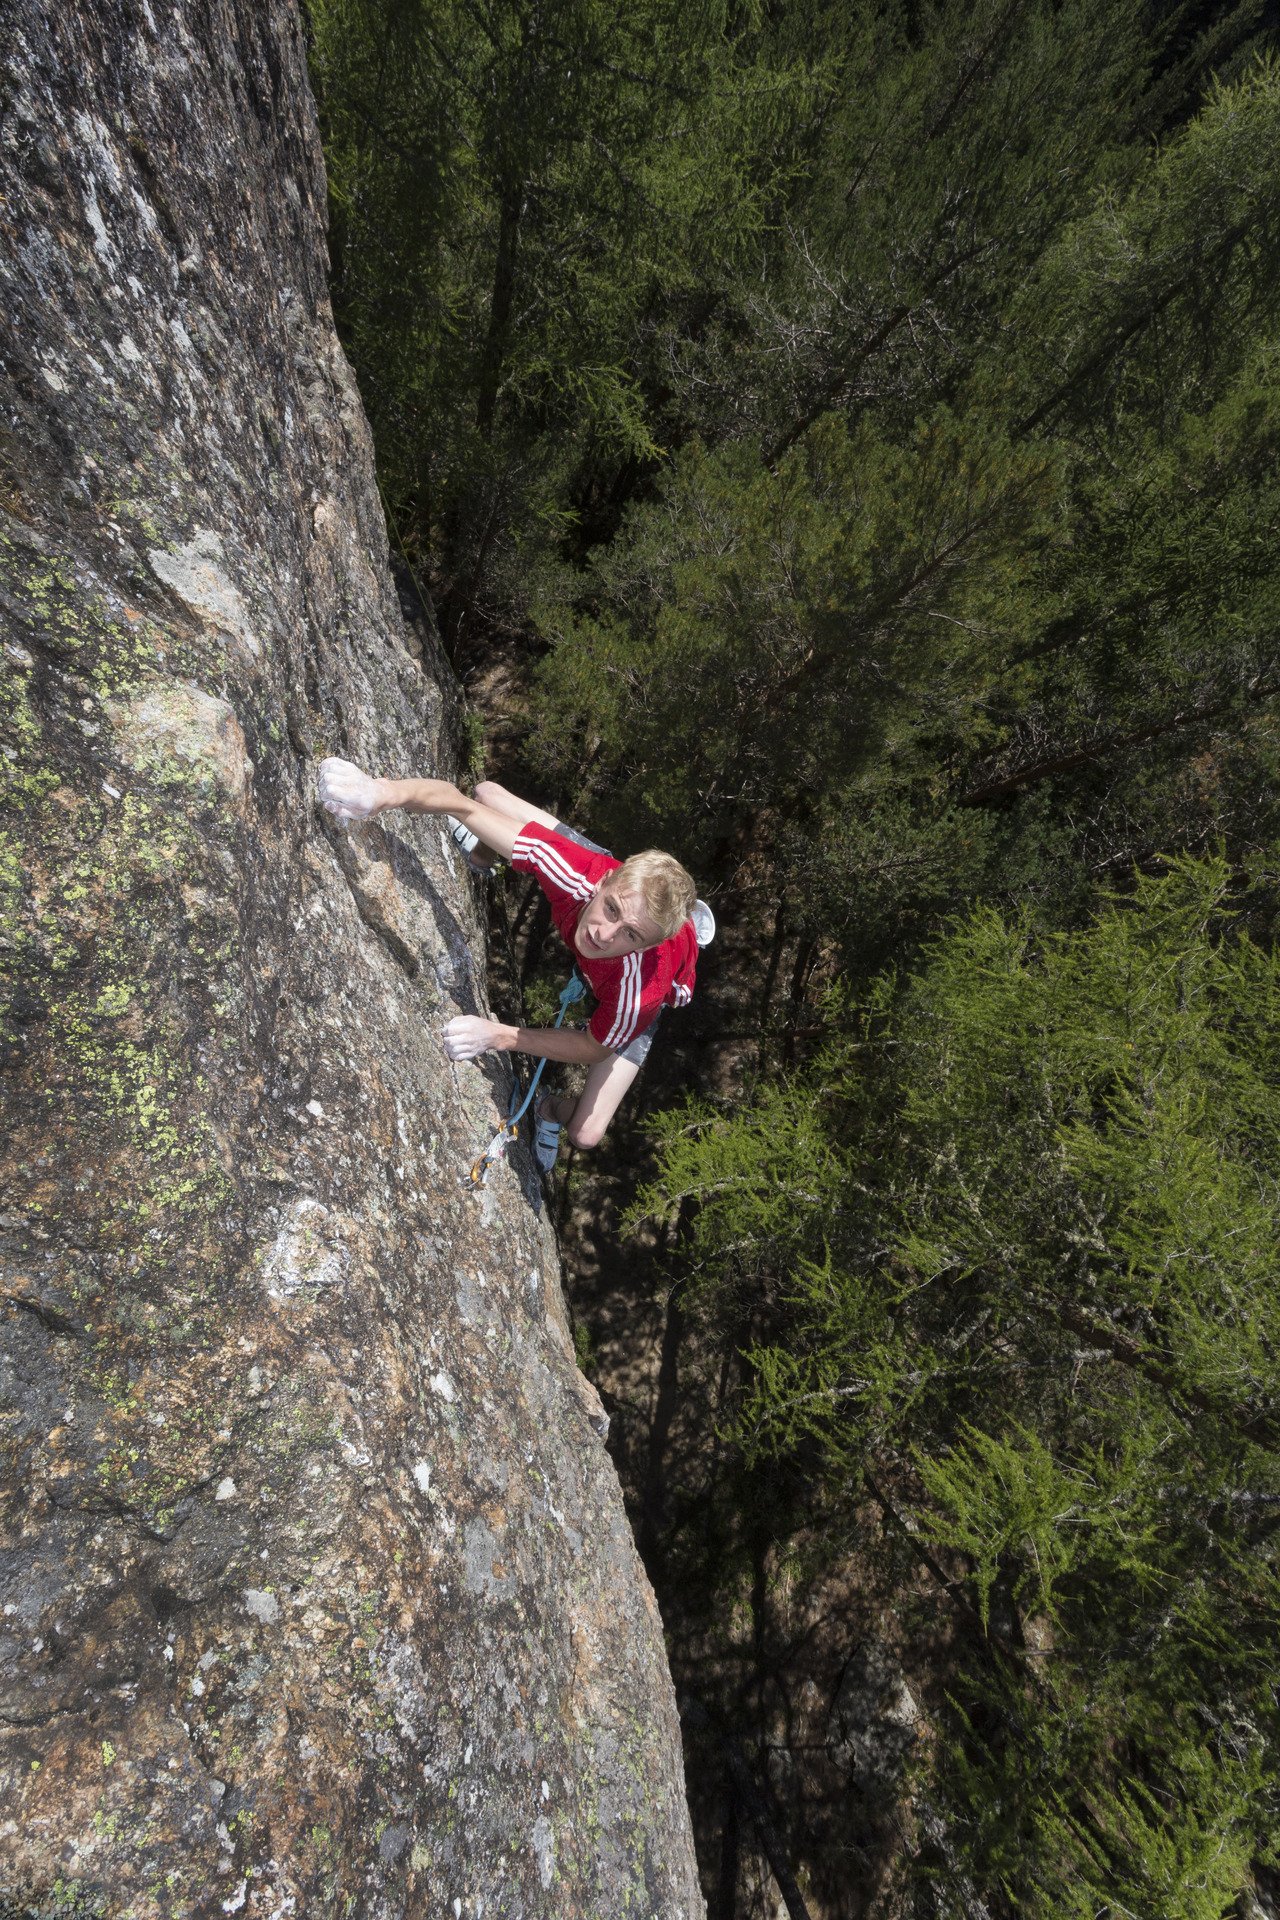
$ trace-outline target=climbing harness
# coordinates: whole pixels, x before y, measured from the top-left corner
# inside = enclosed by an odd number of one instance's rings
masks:
[[[518,1133],[518,1125],[533,1100],[546,1063],[545,1058],[539,1061],[523,1100],[518,1103],[521,1085],[517,1074],[511,1100],[511,1110],[484,1151],[474,1163],[467,1178],[476,1189],[484,1187],[490,1167],[503,1157]],[[560,996],[559,1009],[554,1024],[555,1029],[561,1027],[569,1007],[583,997],[586,991],[585,985],[575,971],[569,978]]]

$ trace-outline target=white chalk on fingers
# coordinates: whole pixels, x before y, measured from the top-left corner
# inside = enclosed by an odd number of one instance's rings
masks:
[[[336,757],[328,757],[321,762],[318,774],[318,796],[322,805],[339,821],[344,822],[369,817],[378,811],[377,783],[354,764]]]
[[[492,1049],[492,1035],[489,1021],[473,1016],[455,1016],[443,1030],[442,1041],[447,1056],[452,1060],[468,1060]]]

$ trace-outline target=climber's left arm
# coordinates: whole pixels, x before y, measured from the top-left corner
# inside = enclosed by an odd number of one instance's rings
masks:
[[[512,857],[515,841],[524,824],[468,796],[451,783],[437,780],[412,778],[403,780],[379,780],[377,784],[382,794],[380,809],[400,807],[409,812],[426,812],[451,815],[469,829],[486,848],[508,860]]]
[[[611,1050],[594,1039],[588,1031],[563,1028],[534,1028],[510,1025],[476,1016],[456,1016],[443,1029],[443,1045],[451,1059],[470,1059],[489,1051],[525,1053],[555,1061],[592,1065],[611,1056]]]
[[[467,796],[454,783],[430,778],[385,779],[368,775],[352,763],[330,757],[320,763],[318,792],[321,803],[340,820],[365,819],[399,808],[411,813],[448,814],[463,822],[486,846],[509,860],[522,824]]]

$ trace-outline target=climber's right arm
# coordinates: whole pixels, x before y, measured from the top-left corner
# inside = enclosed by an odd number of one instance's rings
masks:
[[[319,771],[319,797],[322,804],[340,820],[368,818],[397,807],[415,813],[448,814],[463,822],[486,846],[509,859],[521,824],[469,797],[451,782],[432,779],[379,779],[366,774],[352,764],[333,757],[322,761]]]

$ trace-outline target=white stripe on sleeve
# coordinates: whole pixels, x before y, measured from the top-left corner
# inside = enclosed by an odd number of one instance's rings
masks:
[[[538,873],[571,897],[584,902],[590,898],[594,890],[593,885],[570,867],[547,843],[519,835],[513,845],[513,856],[527,861]]]
[[[624,957],[623,973],[617,1013],[603,1044],[615,1049],[625,1046],[634,1035],[641,1004],[640,955],[636,953]]]
[[[635,1028],[639,1022],[639,954],[628,954],[622,965],[622,980],[624,984],[624,992],[618,1003],[618,1020],[614,1021],[618,1035],[614,1044],[624,1047],[635,1035]]]
[[[540,863],[545,871],[565,890],[585,900],[591,897],[595,885],[572,867],[559,852],[543,842],[537,842],[537,846]]]

